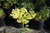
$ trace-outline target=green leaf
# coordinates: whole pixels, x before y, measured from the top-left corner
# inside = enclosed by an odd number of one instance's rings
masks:
[[[19,33],[23,33],[21,29]]]
[[[0,16],[4,15],[3,14],[3,9],[0,8]]]

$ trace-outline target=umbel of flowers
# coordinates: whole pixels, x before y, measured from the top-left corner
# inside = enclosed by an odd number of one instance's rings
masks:
[[[19,8],[21,9],[18,8],[12,9],[12,11],[10,15],[11,16],[15,19],[17,19],[18,24],[19,23],[23,23],[23,33],[25,33],[24,30],[24,24],[26,24],[30,22],[28,21],[34,18],[35,18],[36,14],[34,11],[30,11],[28,12],[26,8],[22,7],[24,8]]]

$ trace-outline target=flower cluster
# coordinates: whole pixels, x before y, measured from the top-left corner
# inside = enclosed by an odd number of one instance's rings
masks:
[[[22,23],[27,24],[29,21],[30,20],[34,18],[35,18],[36,14],[34,11],[30,11],[28,12],[26,8],[23,7],[23,8],[18,9],[20,8],[12,9],[12,11],[10,15],[11,16],[15,19],[16,18],[17,18],[17,22],[20,23]]]

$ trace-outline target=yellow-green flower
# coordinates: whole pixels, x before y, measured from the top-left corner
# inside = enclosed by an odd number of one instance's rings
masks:
[[[34,11],[32,11],[28,12],[26,8],[23,7],[23,8],[18,9],[20,8],[12,9],[12,11],[10,15],[11,16],[14,18],[17,18],[17,22],[20,23],[22,23],[27,24],[29,21],[30,20],[34,18],[35,18],[36,14]]]
[[[22,13],[27,12],[27,9],[23,7],[22,9],[21,7],[21,11],[24,12]]]

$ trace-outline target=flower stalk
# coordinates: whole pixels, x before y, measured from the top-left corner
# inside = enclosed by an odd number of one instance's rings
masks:
[[[24,24],[23,22],[23,33],[25,33]]]

